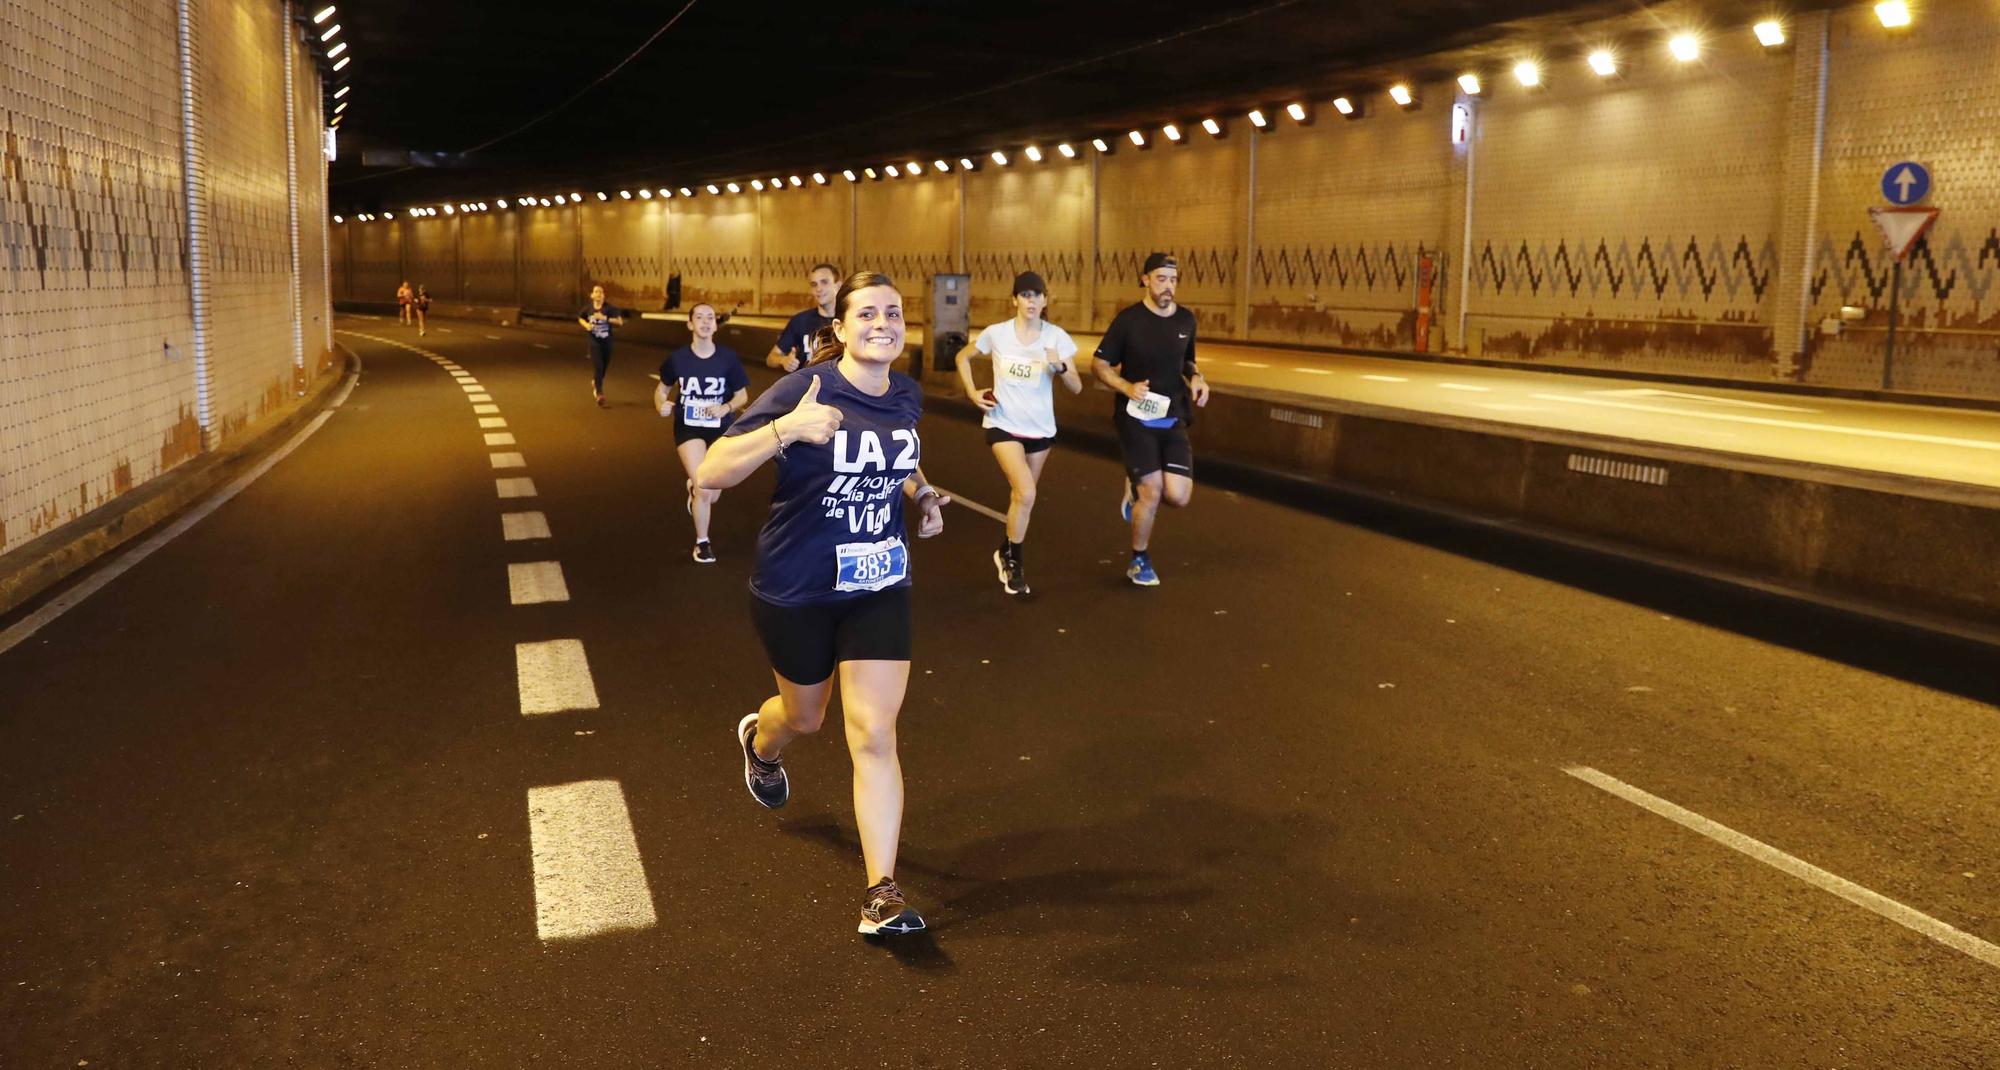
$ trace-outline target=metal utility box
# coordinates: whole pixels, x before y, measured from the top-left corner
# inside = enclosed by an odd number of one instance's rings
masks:
[[[933,367],[939,370],[955,369],[955,356],[970,340],[970,274],[936,274],[931,277],[929,318],[926,337]]]

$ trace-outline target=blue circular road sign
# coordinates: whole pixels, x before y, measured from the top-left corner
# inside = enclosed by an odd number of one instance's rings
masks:
[[[1884,173],[1881,180],[1881,188],[1884,196],[1891,204],[1900,206],[1917,204],[1926,198],[1931,187],[1931,175],[1925,167],[1915,162],[1903,161],[1891,165]]]

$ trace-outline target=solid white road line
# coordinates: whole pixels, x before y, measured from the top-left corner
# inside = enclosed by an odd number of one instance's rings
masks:
[[[951,499],[951,503],[959,505],[1004,524],[1006,520],[1005,514],[954,493],[943,487],[934,485],[937,490]]]
[[[503,524],[503,539],[507,541],[521,541],[551,538],[552,536],[545,514],[541,511],[505,512],[501,517]]]
[[[1401,383],[1410,381],[1405,377],[1376,374],[1364,374],[1359,377],[1365,380],[1382,382]]]
[[[474,410],[475,414],[498,414],[500,410],[497,404],[486,403],[474,404]],[[481,396],[476,396],[471,400],[479,401]]]
[[[1754,416],[1734,413],[1710,412],[1557,394],[1534,394],[1535,399],[1564,402],[1702,419],[1817,432],[2000,452],[2000,440],[1986,441],[1925,434],[1843,426],[1817,422]]]
[[[651,928],[657,919],[622,788],[616,780],[598,780],[529,788],[528,795],[537,933],[542,942],[575,939],[609,931]]]
[[[492,468],[497,470],[502,469],[527,467],[524,457],[520,452],[500,452],[489,454],[489,460]]]
[[[565,639],[516,644],[519,702],[522,716],[534,716],[566,711],[597,709],[599,702],[583,646],[580,640]]]
[[[488,432],[483,435],[485,445],[490,446],[517,445],[515,437],[511,432]]]
[[[2000,967],[2000,948],[1907,906],[1587,766],[1564,767],[1564,772],[1783,872],[1991,966]]]
[[[494,401],[489,393],[469,393],[467,400],[473,403],[477,406]],[[475,413],[483,410],[476,407]]]
[[[478,420],[479,425],[482,429],[493,428],[504,428],[508,426],[507,421],[501,417],[483,417]]]
[[[315,433],[344,403],[359,380],[358,376],[347,381],[325,409],[289,440],[250,470],[162,530],[121,554],[85,579],[56,596],[43,606],[0,633],[0,654],[4,654],[51,622],[107,585],[224,505],[287,457]]]
[[[500,478],[495,480],[498,497],[504,499],[530,497],[537,497],[537,491],[531,479],[526,477]]]
[[[521,605],[568,601],[570,597],[559,562],[543,561],[523,563],[508,563],[508,575],[511,605]]]
[[[1764,410],[1817,414],[1820,410],[1806,407],[1786,405],[1707,395],[1697,393],[1646,388],[1592,391],[1603,396],[1624,397],[1663,397]]]
[[[1482,386],[1449,382],[1442,382],[1436,385],[1443,389],[1474,392],[1490,392],[1490,388]]]
[[[1235,366],[1256,369],[1265,369],[1271,366],[1267,363],[1244,361],[1239,361],[1232,362]]]

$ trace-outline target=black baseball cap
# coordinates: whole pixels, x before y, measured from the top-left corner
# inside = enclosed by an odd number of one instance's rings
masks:
[[[1156,251],[1150,254],[1144,262],[1141,275],[1149,275],[1156,270],[1163,267],[1170,267],[1178,271],[1178,264],[1176,258],[1169,253]]]
[[[1011,293],[1017,295],[1026,292],[1031,292],[1039,294],[1047,294],[1046,281],[1037,273],[1033,271],[1026,271],[1017,275],[1013,282]]]

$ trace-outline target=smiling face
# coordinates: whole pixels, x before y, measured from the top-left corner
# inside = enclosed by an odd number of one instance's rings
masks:
[[[836,336],[843,342],[847,354],[865,363],[885,365],[900,357],[904,346],[905,328],[901,294],[892,286],[879,285],[851,291],[839,318],[834,325]]]
[[[1033,291],[1025,291],[1014,295],[1014,301],[1019,315],[1028,322],[1034,322],[1040,319],[1048,299],[1046,294]]]
[[[1174,304],[1178,280],[1177,267],[1163,266],[1142,277],[1146,288],[1149,301],[1157,308],[1164,310]]]
[[[823,310],[830,309],[837,293],[840,281],[832,270],[820,268],[813,271],[809,277],[810,288],[816,305]]]
[[[713,338],[717,328],[717,313],[712,306],[705,304],[698,304],[690,311],[689,318],[690,331],[694,338],[705,341]]]
[[[595,305],[601,305],[605,299],[605,289],[600,285],[593,287],[590,294],[591,301]]]

